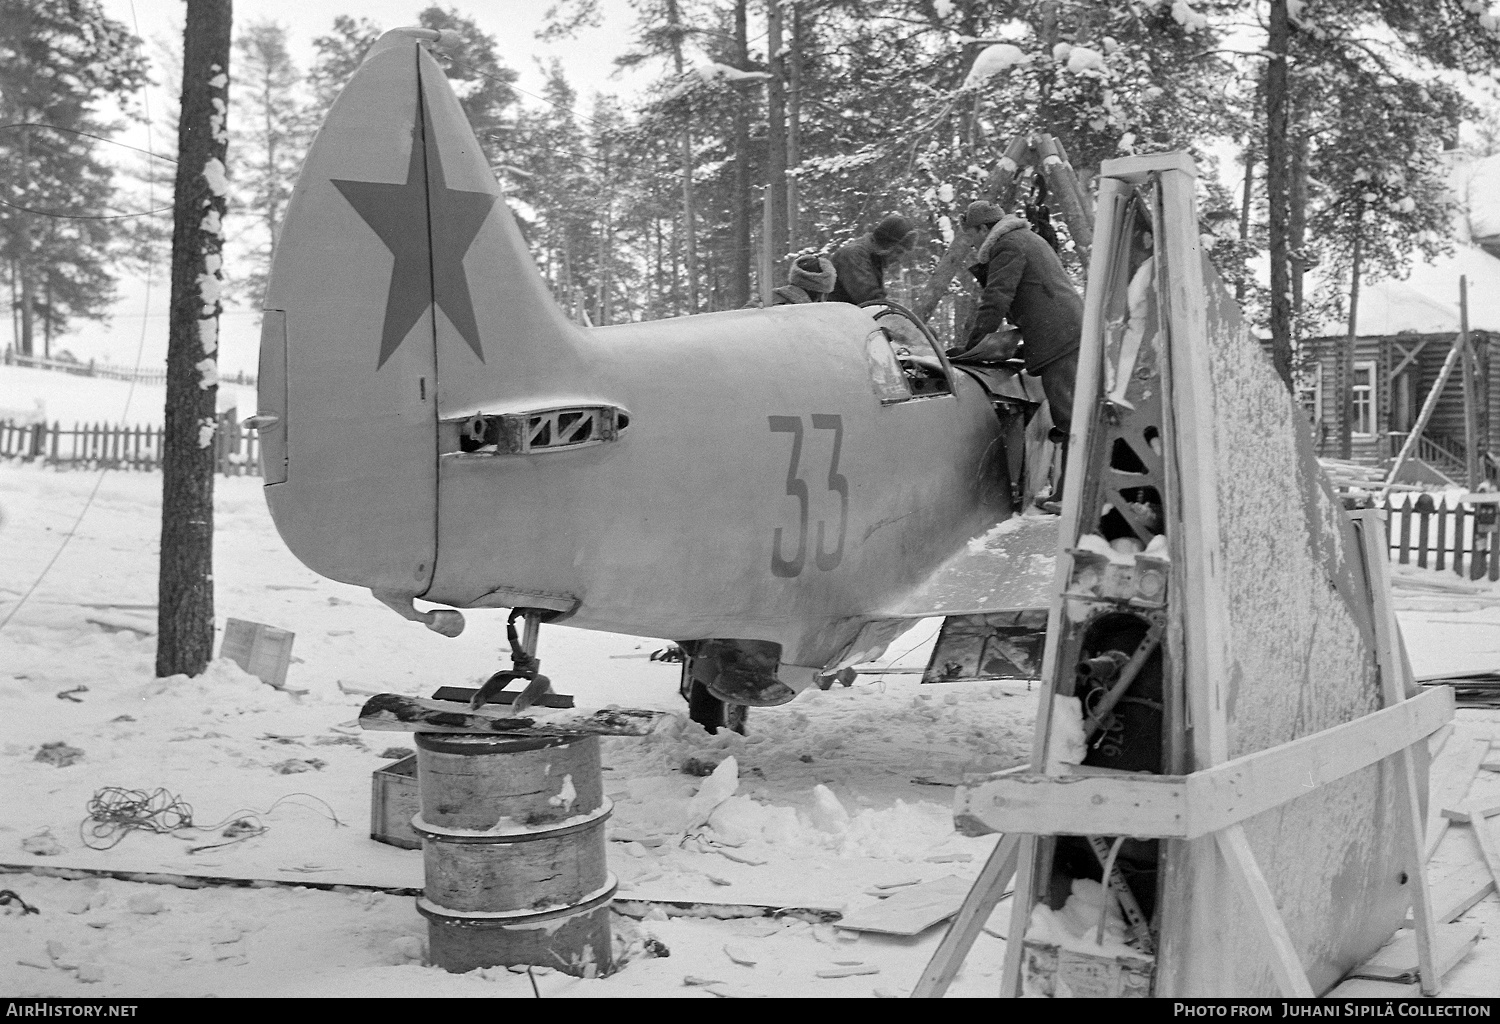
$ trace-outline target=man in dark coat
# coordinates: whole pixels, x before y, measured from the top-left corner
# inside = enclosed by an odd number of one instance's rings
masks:
[[[973,347],[1007,320],[1019,329],[1027,372],[1041,380],[1054,425],[1050,438],[1062,446],[1062,467],[1049,495],[1037,497],[1037,505],[1047,511],[1058,512],[1065,467],[1080,343],[1083,304],[1054,249],[1031,229],[1025,217],[1005,214],[997,204],[981,201],[970,204],[963,218],[963,228],[979,250],[977,262],[969,268],[982,289],[982,298],[964,349]]]
[[[847,243],[834,252],[831,259],[838,276],[829,300],[857,304],[885,298],[884,273],[916,245],[918,231],[909,219],[894,213],[886,216],[869,232]]]

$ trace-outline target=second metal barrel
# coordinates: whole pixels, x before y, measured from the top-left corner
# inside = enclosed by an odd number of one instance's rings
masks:
[[[609,907],[616,883],[607,870],[604,824],[612,807],[603,794],[598,737],[514,739],[480,735],[417,733],[416,738],[421,810],[411,824],[424,841],[425,889],[417,908],[429,920],[429,953],[433,964],[458,973],[481,967],[526,964],[549,966],[581,977],[607,973],[611,965]]]

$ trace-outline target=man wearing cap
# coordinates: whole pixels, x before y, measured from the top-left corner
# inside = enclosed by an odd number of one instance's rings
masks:
[[[834,252],[831,259],[837,278],[828,300],[859,305],[868,301],[885,299],[884,272],[915,246],[917,241],[917,230],[910,220],[899,214],[892,213],[886,216],[869,232],[847,243]]]
[[[981,303],[963,349],[974,347],[1007,320],[1020,331],[1026,371],[1041,380],[1054,425],[1049,437],[1062,447],[1061,467],[1049,496],[1037,496],[1037,505],[1047,511],[1057,512],[1065,469],[1081,332],[1083,305],[1054,248],[1033,231],[1025,217],[1007,214],[995,203],[976,201],[967,208],[961,224],[971,242],[979,248],[977,262],[969,268],[982,289]]]
[[[823,301],[835,287],[836,273],[833,263],[828,258],[812,255],[798,257],[789,271],[787,284],[774,289],[772,305],[798,304]]]

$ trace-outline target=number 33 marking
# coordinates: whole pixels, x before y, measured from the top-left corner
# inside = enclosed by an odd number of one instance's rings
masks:
[[[771,564],[772,575],[785,578],[797,577],[803,570],[807,555],[809,515],[809,491],[807,483],[798,476],[804,436],[803,419],[795,416],[768,416],[769,428],[772,433],[791,433],[792,444],[786,480],[786,495],[797,498],[799,505],[799,523],[795,554],[789,558],[784,555],[783,527],[774,529]],[[827,525],[823,519],[818,521],[814,563],[817,569],[829,572],[841,563],[847,527],[849,494],[847,479],[838,472],[843,432],[842,416],[827,414],[811,414],[813,430],[833,430],[832,452],[827,477],[827,490],[840,496],[840,511],[837,541],[832,551],[825,549]]]

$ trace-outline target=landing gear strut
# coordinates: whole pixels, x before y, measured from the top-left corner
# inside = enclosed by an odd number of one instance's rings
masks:
[[[540,663],[535,654],[542,618],[554,614],[535,609],[512,609],[507,622],[507,635],[511,648],[512,669],[496,672],[479,687],[469,703],[472,708],[482,707],[492,695],[502,690],[514,679],[524,679],[529,682],[511,704],[512,714],[519,716],[545,695],[553,692],[550,679],[539,672]],[[524,617],[523,637],[517,638],[516,619]]]

